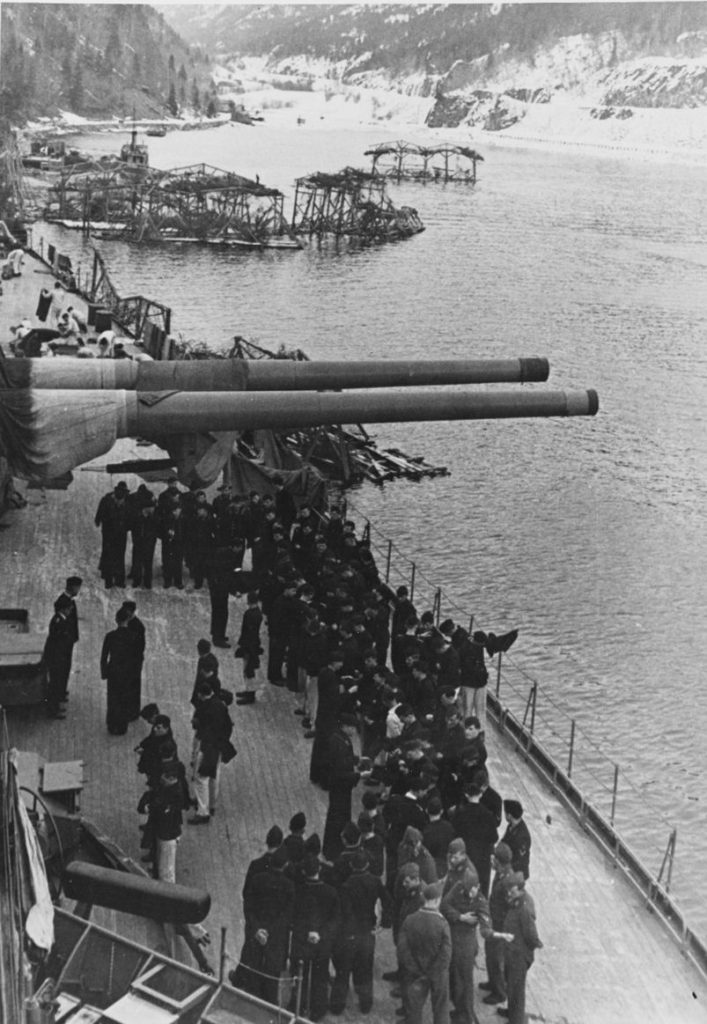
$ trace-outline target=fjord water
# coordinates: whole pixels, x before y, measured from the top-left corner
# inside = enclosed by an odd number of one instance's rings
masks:
[[[390,186],[394,202],[417,207],[427,231],[402,243],[362,250],[312,246],[301,252],[223,252],[188,246],[160,251],[99,242],[121,294],[144,293],[174,307],[174,331],[222,349],[236,333],[267,347],[300,346],[313,358],[548,356],[553,389],[596,387],[602,404],[596,419],[419,424],[373,428],[380,441],[449,468],[450,476],[427,481],[363,487],[351,496],[356,509],[417,563],[420,607],[430,602],[431,589],[420,576],[444,587],[446,614],[498,633],[517,626],[521,636],[507,659],[523,703],[533,678],[547,696],[536,712],[564,761],[571,717],[582,732],[575,758],[592,764],[597,799],[608,814],[614,770],[597,749],[621,766],[616,818],[619,828],[640,846],[647,867],[658,870],[671,826],[679,829],[672,889],[696,929],[707,936],[707,905],[691,882],[692,868],[707,857],[707,689],[706,685],[707,531],[707,180],[701,167],[485,147],[478,186]],[[259,179],[292,195],[294,177],[314,171],[367,165],[366,146],[409,133],[235,126],[150,140],[151,161],[164,168],[202,161]],[[102,136],[95,145],[116,150],[115,137]],[[78,237],[62,234],[63,249],[78,245]]]

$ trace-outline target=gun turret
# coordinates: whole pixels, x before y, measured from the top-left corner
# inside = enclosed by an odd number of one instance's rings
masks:
[[[19,389],[0,391],[0,421],[6,454],[14,475],[39,482],[47,482],[109,451],[118,437],[145,437],[170,451],[186,435],[228,432],[234,436],[240,431],[258,429],[284,430],[340,423],[370,423],[555,416],[594,416],[599,409],[596,391],[557,392],[535,391],[439,392],[411,391],[343,393],[311,392],[283,392],[243,394],[203,392],[149,392],[118,390],[38,390]],[[221,469],[212,465],[212,480]]]
[[[263,360],[218,359],[170,361],[61,358],[13,359],[0,363],[0,387],[26,387],[50,389],[165,391],[169,390],[201,392],[331,390],[406,386],[544,382],[549,376],[549,360],[539,357],[482,360],[442,360],[298,361],[287,359]]]

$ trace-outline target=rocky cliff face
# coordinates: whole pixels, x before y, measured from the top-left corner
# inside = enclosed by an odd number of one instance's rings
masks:
[[[618,107],[659,107],[679,109],[707,105],[707,55],[675,57],[645,56],[635,57],[627,39],[615,33],[604,33],[593,36],[571,36],[559,40],[551,48],[540,50],[528,60],[509,60],[492,68],[479,66],[479,62],[457,62],[439,82],[437,88],[437,101],[427,122],[432,126],[485,123],[487,127],[504,127],[488,123],[490,110],[509,99],[523,103],[548,103],[556,96],[565,95],[601,108]],[[514,120],[523,114],[516,105]]]

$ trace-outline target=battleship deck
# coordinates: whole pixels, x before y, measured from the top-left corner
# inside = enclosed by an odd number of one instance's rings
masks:
[[[75,480],[66,492],[23,488],[28,506],[5,514],[0,532],[3,607],[29,609],[31,630],[43,635],[65,576],[76,573],[85,579],[79,600],[80,630],[66,721],[47,720],[39,707],[7,709],[10,744],[53,762],[83,760],[85,781],[80,810],[136,859],[140,859],[137,804],[142,788],[133,748],[146,732],[141,723],[131,725],[126,736],[109,736],[105,728],[105,688],[100,679],[99,658],[103,635],[113,627],[113,615],[126,595],[134,597],[148,633],[142,700],[153,700],[171,717],[183,759],[190,748],[190,695],[194,677],[197,638],[208,634],[209,606],[207,591],[163,589],[158,568],[155,590],[105,590],[97,570],[100,536],[92,521],[99,499],[116,482],[101,470],[109,461],[145,457],[146,449],[126,440],[108,456],[75,472]],[[696,1024],[707,1021],[707,981],[684,957],[636,892],[585,835],[573,817],[490,726],[488,739],[490,775],[495,789],[522,801],[533,841],[529,889],[536,903],[543,946],[529,975],[527,1005],[532,1020],[570,1024]],[[229,969],[238,954],[243,935],[239,897],[248,860],[262,852],[266,830],[277,821],[284,829],[294,811],[305,810],[309,830],[322,833],[327,797],[308,782],[309,745],[293,712],[294,697],[269,685],[263,700],[250,707],[232,707],[238,758],[224,769],[217,814],[208,826],[185,828],[178,855],[177,881],[209,890],[213,906],[206,923],[212,939],[210,958],[216,969],[223,928]],[[379,976],[395,964],[389,931],[379,935],[373,1022],[394,1020],[394,1003]],[[148,945],[156,938],[147,922],[104,910],[98,921]],[[218,650],[222,679],[229,689],[241,689],[240,667],[231,650]],[[7,340],[7,323],[16,323],[18,282],[9,282],[3,302],[3,341]],[[230,635],[237,636],[244,600],[231,599]],[[478,995],[479,1024],[500,1020],[494,1009],[483,1004]],[[350,1008],[342,1020],[353,1021],[361,1017]],[[138,485],[138,477],[124,476],[131,490]]]

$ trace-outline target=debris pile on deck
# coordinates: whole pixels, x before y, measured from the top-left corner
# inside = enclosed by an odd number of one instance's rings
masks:
[[[352,427],[330,426],[293,431],[285,435],[277,435],[277,443],[299,460],[315,467],[329,480],[336,481],[343,486],[350,486],[366,480],[379,485],[395,479],[419,480],[449,474],[447,467],[430,465],[421,457],[411,457],[396,448],[381,449],[361,424]],[[307,360],[308,356],[300,349],[288,349],[282,344],[276,353],[236,335],[226,358],[251,359],[284,359]],[[273,433],[259,431],[255,434],[243,435],[238,444],[240,453],[246,458],[262,463],[264,447],[260,436]],[[180,354],[185,358],[213,358],[214,354],[201,345],[183,347]]]
[[[471,148],[453,144],[444,144],[425,146],[403,141],[377,144],[363,154],[372,157],[371,173],[375,178],[428,182],[459,182],[473,184],[477,181],[477,163],[483,161],[484,157]]]
[[[385,184],[378,175],[355,168],[347,167],[336,173],[314,173],[296,180],[293,225],[294,232],[321,238],[328,235],[353,239],[363,244],[372,244],[401,239],[423,231],[424,227],[416,209],[406,206],[396,208],[388,196]]]

